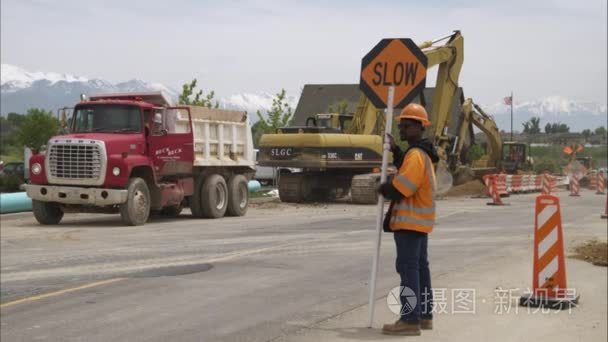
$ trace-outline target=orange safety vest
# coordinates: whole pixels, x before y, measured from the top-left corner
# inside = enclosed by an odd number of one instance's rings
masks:
[[[432,231],[435,219],[435,203],[434,199],[435,187],[435,175],[432,162],[426,152],[419,148],[411,148],[407,153],[403,161],[398,173],[393,179],[392,184],[400,193],[404,195],[403,199],[393,205],[389,226],[392,231],[405,230],[412,230],[427,233]]]

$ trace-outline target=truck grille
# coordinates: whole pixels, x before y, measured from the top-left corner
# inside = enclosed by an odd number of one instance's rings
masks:
[[[103,181],[105,169],[105,153],[101,144],[95,141],[80,141],[72,142],[63,141],[50,144],[48,156],[48,169],[49,181],[65,184],[84,184],[97,185]]]

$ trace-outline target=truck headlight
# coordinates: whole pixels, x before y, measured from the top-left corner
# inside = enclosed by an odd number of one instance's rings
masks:
[[[120,174],[120,168],[118,167],[113,167],[112,172],[114,176],[119,176]]]
[[[38,163],[34,163],[31,168],[32,173],[35,175],[39,175],[41,173],[42,169],[40,164]]]

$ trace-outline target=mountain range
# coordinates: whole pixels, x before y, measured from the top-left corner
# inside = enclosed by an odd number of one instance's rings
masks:
[[[93,94],[144,91],[161,91],[171,99],[176,102],[179,95],[178,91],[170,87],[165,86],[159,83],[152,83],[136,79],[118,83],[114,83],[101,79],[90,79],[85,77],[51,72],[31,72],[20,67],[8,64],[1,64],[0,113],[4,116],[11,112],[24,113],[30,108],[41,108],[54,111],[59,108],[72,105],[79,101],[80,94],[95,95]],[[243,110],[251,114],[252,121],[257,121],[256,110],[264,113],[271,108],[274,94],[266,93],[242,93],[223,98],[217,98],[220,108]],[[298,98],[291,96],[286,99],[288,104],[295,110]]]
[[[58,108],[72,105],[78,101],[80,94],[95,94],[113,92],[148,91],[161,91],[176,101],[179,91],[159,83],[153,83],[135,79],[117,83],[112,83],[102,79],[50,72],[33,72],[11,64],[2,64],[0,80],[0,114],[5,115],[11,112],[25,113],[28,108],[42,108],[54,111]],[[572,131],[580,131],[587,128],[594,129],[607,123],[607,108],[605,104],[573,101],[561,96],[549,96],[537,100],[514,103],[514,131],[521,131],[523,123],[536,116],[541,118],[541,129],[546,123],[561,122],[570,126]],[[253,92],[233,95],[217,99],[221,108],[245,110],[249,113],[252,121],[257,121],[256,111],[266,112],[271,107],[274,94]],[[510,107],[499,102],[492,104],[480,104],[485,111],[494,117],[500,129],[510,131]],[[287,98],[287,102],[295,110],[299,98],[292,96]]]
[[[594,129],[600,126],[607,126],[608,114],[607,106],[591,102],[581,102],[573,101],[561,96],[549,96],[532,101],[514,102],[513,107],[513,127],[514,131],[522,131],[522,124],[534,117],[540,117],[540,126],[543,131],[546,124],[560,122],[566,124],[571,128],[570,132],[579,132],[585,129]],[[506,131],[510,131],[510,113],[511,107],[502,103],[497,103],[492,105],[482,105],[482,108],[489,114],[493,116],[499,128]]]

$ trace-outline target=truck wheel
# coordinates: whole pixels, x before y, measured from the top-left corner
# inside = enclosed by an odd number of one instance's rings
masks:
[[[151,200],[149,190],[147,184],[142,178],[134,177],[129,180],[128,187],[127,201],[120,205],[120,213],[124,223],[131,226],[142,225],[147,221],[150,213]]]
[[[194,185],[194,191],[192,195],[189,200],[189,204],[193,217],[198,218],[203,218],[202,205],[203,200],[202,197],[202,188],[204,180],[205,179],[201,176],[196,177]]]
[[[180,205],[172,206],[163,208],[161,211],[161,215],[169,217],[175,217],[179,216],[183,208],[181,204]]]
[[[244,216],[247,211],[248,205],[248,196],[249,198],[248,183],[246,177],[242,175],[234,175],[229,179],[228,186],[229,194],[227,212],[227,216]]]
[[[221,175],[213,174],[206,178],[203,184],[201,193],[200,195],[202,199],[201,208],[204,217],[209,218],[220,218],[224,216],[228,207],[229,197],[228,188],[225,180]]]
[[[57,203],[49,202],[45,202],[36,200],[32,200],[32,205],[33,213],[36,219],[40,224],[47,225],[54,225],[59,223],[64,215],[64,214],[61,208]]]

